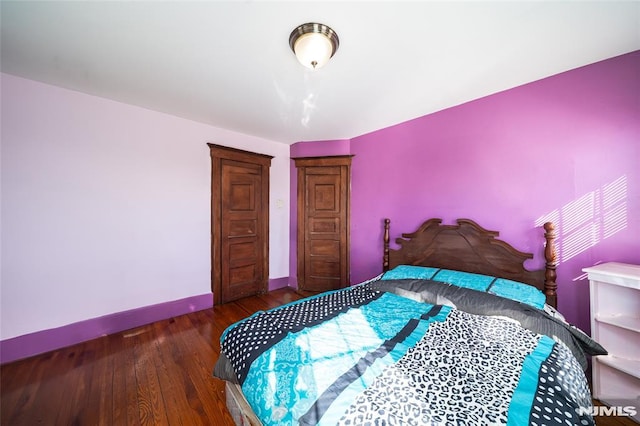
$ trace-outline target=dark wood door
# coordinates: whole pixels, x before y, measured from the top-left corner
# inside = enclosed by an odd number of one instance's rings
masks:
[[[214,294],[214,303],[218,304],[232,301],[244,297],[266,292],[268,283],[268,213],[269,169],[271,157],[228,148],[210,145],[212,157],[212,290]]]
[[[222,249],[221,253],[222,275],[221,298],[223,303],[232,300],[261,292],[263,280],[263,273],[261,251],[264,235],[260,232],[259,223],[263,208],[269,208],[261,204],[261,179],[260,166],[228,160],[222,160],[222,220],[221,227]]]
[[[349,196],[351,155],[347,157],[327,157],[296,159],[298,170],[298,289],[303,292],[320,292],[342,288],[349,285]]]

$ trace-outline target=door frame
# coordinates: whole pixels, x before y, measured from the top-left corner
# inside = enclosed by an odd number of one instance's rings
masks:
[[[293,158],[297,171],[297,231],[296,244],[297,272],[298,290],[305,293],[305,278],[306,268],[304,256],[305,238],[305,230],[307,225],[306,210],[308,201],[306,195],[305,177],[306,173],[305,168],[340,167],[344,181],[345,199],[345,247],[344,264],[341,265],[341,275],[345,281],[341,284],[345,287],[350,286],[350,230],[351,210],[350,206],[351,190],[351,168],[353,155],[338,155],[336,156],[306,157],[299,157]]]
[[[260,166],[262,182],[260,201],[264,207],[259,226],[262,228],[258,231],[263,235],[262,254],[263,281],[261,285],[261,293],[268,292],[269,266],[269,175],[271,162],[273,156],[251,152],[210,143],[206,144],[209,146],[212,166],[211,171],[211,286],[214,305],[221,304],[222,288],[222,238],[221,232],[222,224],[222,194],[220,190],[222,179],[222,160],[231,160]]]

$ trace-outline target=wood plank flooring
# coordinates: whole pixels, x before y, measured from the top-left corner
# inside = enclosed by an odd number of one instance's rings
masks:
[[[253,297],[96,339],[73,346],[0,366],[0,421],[3,426],[60,425],[234,425],[225,405],[224,383],[210,376],[219,354],[219,337],[227,326],[259,310],[269,309],[300,298],[293,290],[283,289],[264,295]]]
[[[219,355],[219,337],[227,326],[259,310],[266,310],[300,298],[292,289],[282,289],[276,291],[147,325],[1,366],[0,371],[0,424],[4,426],[67,425],[234,425],[225,405],[224,383],[211,377],[213,366]],[[596,419],[599,426],[637,426],[632,420],[621,418]]]

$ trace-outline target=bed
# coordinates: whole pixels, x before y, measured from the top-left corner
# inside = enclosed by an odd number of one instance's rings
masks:
[[[534,255],[522,252],[498,238],[499,232],[484,229],[472,220],[460,219],[453,225],[443,225],[441,219],[428,219],[414,232],[401,234],[395,241],[398,248],[390,247],[390,219],[384,219],[382,274],[359,284],[303,299],[265,312],[259,312],[229,327],[221,336],[221,354],[214,369],[214,376],[227,382],[227,404],[237,424],[292,425],[337,425],[527,424],[590,425],[592,401],[584,372],[588,356],[607,353],[605,349],[567,322],[557,310],[555,237],[553,223],[544,224],[544,269],[530,272],[523,264]]]

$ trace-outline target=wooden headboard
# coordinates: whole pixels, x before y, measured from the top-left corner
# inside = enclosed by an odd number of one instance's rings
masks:
[[[426,221],[413,233],[403,233],[401,238],[396,238],[396,243],[401,247],[397,250],[390,249],[390,219],[384,219],[384,241],[383,272],[402,264],[436,267],[499,277],[532,285],[539,289],[545,294],[547,303],[557,308],[556,258],[554,225],[550,222],[544,224],[546,242],[544,251],[545,261],[545,270],[528,271],[524,266],[525,260],[533,258],[533,254],[521,252],[502,240],[497,239],[499,232],[486,230],[470,219],[457,219],[457,225],[441,225],[442,220],[433,218]]]

